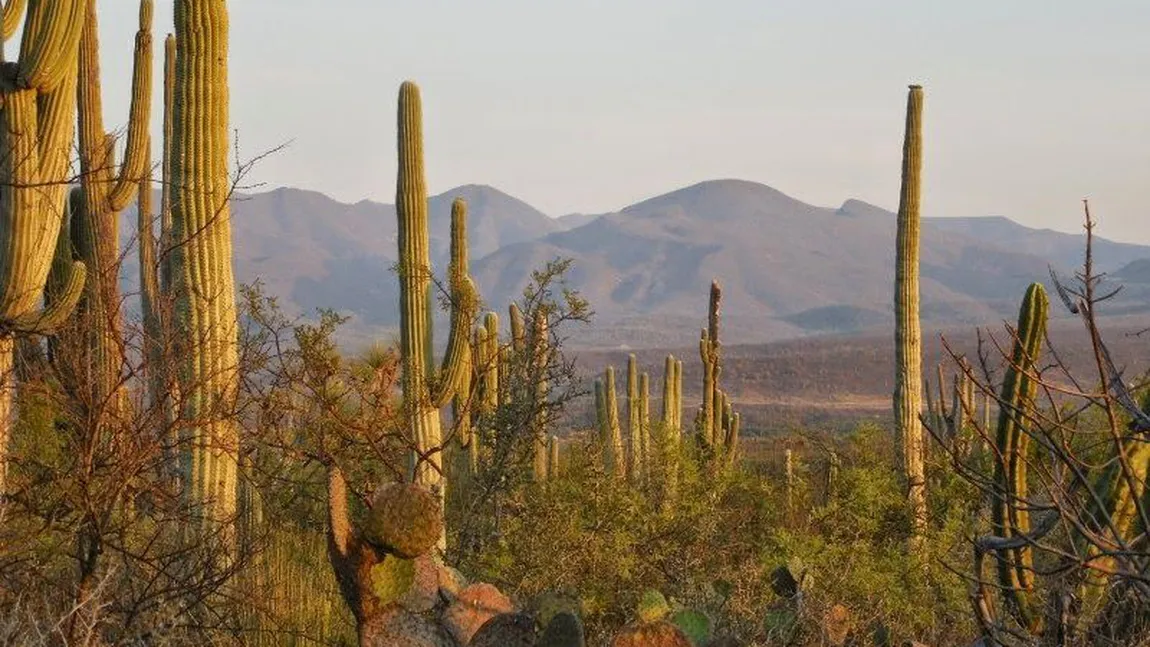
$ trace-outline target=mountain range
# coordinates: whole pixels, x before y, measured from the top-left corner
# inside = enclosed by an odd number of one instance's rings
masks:
[[[471,267],[487,307],[501,311],[522,292],[532,270],[557,257],[573,259],[566,281],[589,300],[595,315],[592,327],[572,333],[577,344],[642,347],[690,344],[704,322],[708,287],[714,278],[722,284],[725,336],[734,343],[771,341],[823,333],[863,332],[890,325],[896,215],[858,200],[847,200],[838,208],[812,206],[762,184],[739,180],[712,180],[685,187],[606,214],[575,214],[554,218],[490,186],[466,185],[429,198],[433,263],[439,271],[446,265],[451,200],[460,196],[468,202]],[[282,188],[233,198],[233,239],[237,279],[244,283],[259,279],[290,313],[308,314],[323,306],[351,315],[348,333],[363,340],[396,328],[398,291],[394,270],[397,229],[394,206],[368,201],[345,205],[314,191]],[[922,227],[921,312],[926,325],[980,324],[1011,316],[1027,283],[1049,280],[1048,266],[1068,277],[1081,262],[1084,236],[1027,228],[1004,217],[926,218]],[[1129,284],[1115,308],[1127,315],[1150,307],[1150,247],[1095,239],[1097,266]],[[125,214],[124,222],[135,223],[134,214]]]

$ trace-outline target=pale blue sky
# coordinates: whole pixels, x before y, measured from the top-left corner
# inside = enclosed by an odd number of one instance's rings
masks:
[[[1149,243],[1150,152],[1150,3],[1145,0],[693,0],[477,0],[469,3],[440,0],[232,0],[231,123],[239,132],[243,159],[291,139],[291,147],[262,162],[252,180],[319,190],[345,201],[394,199],[394,96],[402,79],[415,79],[423,89],[429,186],[435,193],[463,183],[489,183],[552,214],[608,211],[700,180],[733,177],[763,182],[804,201],[832,207],[853,196],[889,208],[896,208],[906,84],[920,81],[926,89],[926,214],[932,216],[1005,215],[1029,225],[1075,232],[1081,222],[1081,198],[1089,196],[1103,236]],[[135,9],[132,0],[101,0],[107,120],[110,128],[124,122]],[[171,29],[171,1],[157,0],[157,41]]]

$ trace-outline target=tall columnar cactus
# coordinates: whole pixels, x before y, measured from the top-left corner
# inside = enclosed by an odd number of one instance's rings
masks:
[[[719,380],[721,369],[719,330],[719,310],[721,298],[721,289],[717,281],[711,283],[708,313],[708,326],[701,333],[699,346],[704,378],[703,387],[703,401],[699,423],[699,436],[704,446],[715,450],[720,443],[719,432],[721,412],[717,403],[720,391]]]
[[[639,401],[639,456],[641,468],[641,478],[647,478],[650,467],[649,459],[651,451],[649,396],[649,378],[647,372],[642,372],[639,377],[638,393]]]
[[[471,323],[476,309],[476,294],[468,269],[466,237],[466,210],[462,199],[453,202],[449,271],[449,285],[451,306],[450,329],[446,351],[438,372],[434,365],[432,319],[433,310],[427,194],[424,174],[420,93],[415,83],[407,81],[400,88],[398,106],[398,170],[396,204],[398,223],[403,408],[409,440],[413,443],[409,473],[413,482],[427,487],[442,501],[443,490],[441,409],[455,393],[462,372],[468,369],[465,356],[468,352]]]
[[[560,453],[559,440],[556,435],[550,435],[548,442],[548,465],[547,470],[549,479],[553,480],[558,478],[561,474],[560,469]]]
[[[125,358],[121,339],[119,273],[119,214],[139,192],[139,184],[147,174],[152,85],[152,0],[141,0],[135,45],[127,143],[123,163],[117,172],[115,162],[115,138],[104,131],[101,88],[96,0],[86,0],[86,14],[78,54],[78,120],[81,181],[71,215],[70,230],[74,249],[88,269],[89,278],[79,306],[77,324],[66,336],[67,362],[77,363],[82,378],[69,386],[85,391],[76,394],[83,403],[109,403],[115,408],[119,399],[109,397],[121,384],[120,376]]]
[[[662,421],[665,433],[673,437],[677,443],[678,437],[677,419],[681,410],[681,403],[678,399],[679,391],[676,378],[677,360],[673,355],[668,354],[665,360],[662,402]]]
[[[171,286],[170,255],[167,250],[171,235],[171,155],[176,46],[174,35],[169,35],[165,40],[163,68],[163,134],[161,167],[160,236],[155,238],[155,215],[152,205],[152,192],[150,143],[146,145],[145,175],[140,182],[138,198],[138,216],[137,220],[141,310],[144,327],[146,368],[149,384],[149,399],[154,404],[170,401],[170,385],[164,367],[170,320],[168,301]]]
[[[992,523],[995,534],[1004,538],[1022,537],[1031,533],[1027,481],[1027,470],[1030,435],[1027,430],[1038,387],[1033,377],[1045,334],[1048,300],[1042,285],[1035,282],[1029,286],[1020,309],[1011,361],[1004,378],[1000,399],[1001,405],[995,439],[997,458],[994,468],[995,496],[993,500]],[[998,556],[998,580],[1011,608],[1022,625],[1033,632],[1037,631],[1042,622],[1041,610],[1033,602],[1033,560],[1031,547],[1024,545],[1003,551]]]
[[[5,41],[13,36],[23,16],[24,27],[18,59],[0,68],[0,119],[4,120],[0,133],[0,248],[6,251],[0,255],[0,501],[7,490],[8,443],[12,419],[15,338],[20,334],[41,334],[53,331],[71,314],[85,287],[86,269],[82,261],[71,262],[58,290],[44,308],[40,308],[65,216],[65,189],[75,121],[78,48],[85,15],[85,0],[61,0],[54,2],[35,1],[28,4],[17,1],[4,3],[0,31]]]
[[[894,288],[894,306],[896,319],[895,342],[895,390],[893,395],[896,430],[900,441],[904,471],[907,484],[907,496],[912,515],[912,537],[915,542],[921,537],[926,525],[926,488],[924,467],[925,437],[919,416],[922,408],[921,334],[919,312],[919,240],[922,151],[922,118],[923,94],[920,86],[912,85],[908,94],[902,169],[902,183],[897,223],[896,246],[896,274]]]
[[[784,450],[784,476],[785,496],[788,512],[794,512],[794,501],[796,486],[795,480],[794,457],[792,449],[788,448]]]
[[[627,473],[626,454],[620,422],[617,403],[614,368],[608,365],[602,380],[596,380],[595,386],[596,406],[596,414],[604,456],[604,465],[607,472],[618,478],[624,478]]]
[[[181,433],[185,450],[183,460],[184,484],[191,500],[205,503],[205,518],[219,522],[234,518],[236,512],[239,427],[233,413],[238,392],[238,329],[232,256],[230,205],[228,79],[228,18],[225,0],[176,0],[174,7],[177,47],[171,147],[172,275],[174,350],[181,396]]]
[[[547,407],[547,400],[549,389],[547,374],[549,364],[550,344],[546,312],[536,311],[531,332],[531,352],[533,385],[530,428],[534,441],[534,476],[537,481],[545,481],[548,477],[548,468],[549,452],[546,425],[548,416]]]
[[[636,357],[633,353],[628,356],[627,373],[627,410],[628,414],[627,459],[627,471],[628,479],[633,483],[637,483],[641,480],[642,464],[642,449],[641,440],[638,366]]]

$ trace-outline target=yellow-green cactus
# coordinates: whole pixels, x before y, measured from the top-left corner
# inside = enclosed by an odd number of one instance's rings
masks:
[[[238,389],[238,328],[232,254],[230,199],[233,184],[229,173],[228,50],[228,14],[225,0],[176,0],[174,7],[177,46],[171,141],[171,202],[172,224],[171,260],[173,308],[174,357],[182,400],[179,413],[184,483],[189,500],[203,504],[203,518],[216,523],[232,522],[236,514],[239,428],[234,412]]]
[[[136,33],[127,144],[123,163],[117,171],[115,160],[115,138],[104,131],[101,87],[96,0],[86,0],[86,16],[79,47],[77,100],[79,141],[80,187],[74,188],[69,226],[73,250],[66,250],[68,259],[74,251],[88,268],[88,280],[78,308],[75,325],[61,333],[60,343],[70,366],[60,372],[78,379],[64,380],[71,390],[83,389],[84,393],[74,393],[80,403],[108,403],[110,407],[91,412],[101,416],[117,408],[120,398],[109,397],[122,385],[121,374],[125,359],[121,327],[119,277],[120,262],[119,214],[139,192],[139,184],[150,171],[147,167],[152,83],[152,1],[144,0],[140,3],[138,29]]]
[[[895,340],[896,379],[893,398],[896,430],[900,443],[909,504],[912,512],[912,536],[918,539],[926,528],[926,488],[924,467],[925,437],[919,416],[922,409],[921,331],[919,309],[919,242],[922,150],[922,118],[923,94],[921,86],[911,85],[908,93],[902,168],[902,182],[896,232],[896,268],[894,306],[896,319]]]
[[[633,353],[628,356],[627,373],[627,401],[628,423],[627,450],[627,477],[633,484],[640,481],[643,467],[642,460],[642,453],[639,392],[639,383],[637,359]]]
[[[22,18],[24,27],[18,59],[0,69],[0,120],[4,121],[0,133],[0,248],[7,251],[0,256],[0,497],[7,491],[8,446],[12,415],[15,337],[22,333],[42,334],[54,330],[70,315],[84,288],[87,270],[81,261],[64,262],[67,270],[59,282],[60,289],[40,308],[65,216],[65,193],[71,147],[74,133],[79,40],[85,17],[85,0],[59,0],[54,2],[34,1],[30,3],[6,2],[0,26],[4,41],[12,37]]]
[[[1004,380],[1000,399],[1002,403],[995,440],[997,457],[994,468],[994,480],[998,494],[994,499],[992,523],[996,535],[1006,538],[1028,535],[1031,531],[1028,507],[1027,469],[1030,434],[1026,429],[1039,384],[1032,378],[1045,336],[1048,306],[1048,300],[1042,285],[1034,282],[1029,287],[1020,307],[1016,340]],[[1032,550],[1028,545],[1001,552],[998,557],[999,584],[1019,622],[1033,632],[1037,632],[1042,622],[1041,612],[1033,600],[1034,579]]]
[[[422,145],[422,110],[419,88],[408,80],[400,88],[398,104],[398,172],[396,197],[399,261],[403,406],[407,434],[412,446],[409,476],[414,482],[429,488],[442,501],[444,482],[442,464],[442,435],[440,410],[457,391],[461,373],[470,368],[464,357],[469,354],[471,325],[475,313],[477,296],[468,270],[465,203],[457,198],[452,207],[449,283],[451,306],[450,327],[446,352],[441,366],[436,370],[433,352],[432,306],[428,208]]]
[[[720,392],[719,379],[721,371],[721,364],[719,334],[719,308],[721,300],[721,289],[717,281],[711,283],[708,313],[708,327],[701,332],[699,347],[703,368],[703,402],[698,423],[698,435],[703,446],[714,450],[719,442],[718,431],[720,424],[716,401]]]

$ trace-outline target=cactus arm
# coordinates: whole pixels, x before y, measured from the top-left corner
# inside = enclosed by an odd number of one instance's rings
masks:
[[[555,435],[550,435],[548,443],[548,478],[553,480],[558,478],[560,475],[559,450],[559,438]]]
[[[470,362],[463,361],[463,356],[469,349],[470,332],[477,305],[476,290],[469,274],[466,232],[466,203],[457,197],[452,206],[451,235],[449,274],[451,305],[450,328],[447,348],[432,397],[433,402],[437,408],[444,406],[451,397],[464,372],[470,370]]]
[[[921,422],[923,380],[921,362],[921,335],[919,313],[919,238],[922,149],[922,88],[916,85],[910,87],[907,102],[900,199],[897,222],[896,245],[895,310],[896,320],[895,343],[896,383],[893,399],[897,435],[901,442],[908,501],[912,511],[912,543],[922,536],[926,522],[924,455],[925,440]]]
[[[522,312],[516,303],[512,302],[509,306],[509,317],[513,350],[517,353],[524,353],[526,342],[525,324]]]
[[[85,17],[85,0],[30,0],[26,14],[24,32],[19,53],[17,87],[30,88],[45,92],[53,90],[71,75]]]
[[[161,168],[160,231],[158,244],[159,262],[159,293],[166,295],[170,294],[172,279],[171,255],[170,250],[172,230],[172,219],[171,200],[172,140],[176,51],[177,42],[174,35],[169,34],[165,40],[164,58],[162,124],[163,134]]]
[[[152,0],[142,0],[140,6],[139,28],[135,38],[133,69],[126,149],[119,174],[108,191],[106,210],[116,213],[124,209],[137,191],[137,185],[144,173],[148,172],[148,148],[150,141],[148,133],[151,115],[153,52],[151,28],[152,20]]]
[[[484,411],[488,413],[495,411],[499,403],[499,351],[498,328],[498,315],[494,312],[488,312],[484,321],[484,333],[485,347],[483,363],[481,367],[483,387]]]
[[[674,403],[674,380],[675,360],[673,355],[668,354],[665,360],[663,378],[662,405],[662,422],[668,434],[674,423],[673,409]]]
[[[86,268],[83,262],[73,260],[64,280],[62,289],[55,296],[50,305],[39,311],[24,313],[6,322],[4,327],[10,330],[30,334],[49,334],[57,329],[70,317],[83,293],[86,280]]]

